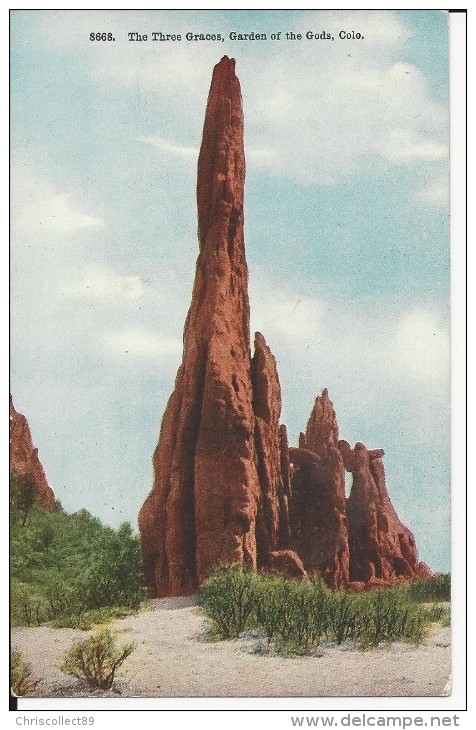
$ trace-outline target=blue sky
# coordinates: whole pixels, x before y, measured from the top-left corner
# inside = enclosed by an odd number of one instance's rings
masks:
[[[108,524],[136,523],[137,511],[152,486],[151,460],[164,410],[181,357],[182,328],[190,301],[197,250],[195,191],[197,157],[212,67],[225,54],[235,57],[243,95],[247,165],[245,221],[252,328],[264,334],[277,359],[283,394],[283,415],[293,443],[304,428],[316,396],[327,386],[344,439],[384,448],[388,488],[399,515],[416,534],[421,558],[438,570],[449,570],[449,317],[447,16],[440,11],[80,11],[13,11],[11,18],[11,139],[12,181],[11,296],[12,355],[11,390],[16,408],[27,416],[50,484],[68,512],[84,507]],[[225,42],[129,43],[128,31],[218,32]],[[271,32],[329,31],[336,40],[270,41]],[[231,30],[266,32],[269,41],[227,41]],[[96,30],[112,31],[115,43],[90,42],[89,33]],[[361,31],[364,40],[337,40],[339,30]]]

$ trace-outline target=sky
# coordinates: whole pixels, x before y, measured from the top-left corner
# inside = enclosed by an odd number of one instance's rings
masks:
[[[152,487],[152,456],[181,357],[183,325],[190,302],[197,253],[196,166],[212,69],[224,54],[234,57],[243,97],[246,160],[245,239],[250,281],[251,329],[263,333],[277,360],[283,399],[282,417],[294,445],[306,425],[316,396],[327,386],[336,412],[341,438],[384,450],[388,491],[399,516],[416,535],[420,557],[435,570],[450,570],[450,458],[448,158],[448,66],[447,15],[440,11],[16,11],[11,14],[11,389],[15,408],[26,415],[50,485],[67,512],[85,508],[112,527],[128,520],[136,528],[138,510]],[[128,34],[161,32],[182,35],[182,41],[128,41]],[[186,32],[221,34],[224,40],[186,41]],[[267,33],[267,40],[228,40],[232,33]],[[89,40],[94,32],[110,32],[116,41]],[[360,39],[339,39],[339,32],[362,34]],[[335,40],[305,37],[325,31]],[[302,40],[287,40],[290,30]]]

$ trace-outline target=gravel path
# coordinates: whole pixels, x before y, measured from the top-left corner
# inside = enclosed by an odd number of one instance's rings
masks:
[[[206,623],[192,597],[156,600],[153,610],[115,621],[109,627],[117,632],[120,643],[135,641],[136,649],[117,672],[116,694],[100,692],[100,696],[116,696],[175,697],[248,697],[417,696],[440,696],[447,694],[450,669],[450,628],[437,630],[419,649],[404,643],[363,652],[347,647],[321,646],[320,656],[289,658],[255,653],[257,640],[251,637],[233,641],[211,643],[204,638]],[[42,678],[35,693],[39,696],[91,696],[91,692],[74,679],[62,673],[57,666],[73,641],[86,638],[87,633],[79,630],[39,627],[13,629],[11,645],[23,652],[35,678]]]

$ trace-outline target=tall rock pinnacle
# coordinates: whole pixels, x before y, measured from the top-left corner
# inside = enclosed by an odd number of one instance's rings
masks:
[[[161,595],[177,595],[195,590],[216,562],[245,563],[251,568],[256,568],[256,541],[254,531],[259,491],[254,445],[253,397],[250,373],[248,277],[243,234],[243,202],[245,169],[240,85],[234,71],[235,62],[225,57],[215,67],[210,89],[199,158],[197,192],[200,252],[197,263],[192,299],[185,327],[183,359],[177,375],[175,387],[164,415],[159,442],[154,456],[155,486],[141,510],[139,518],[147,583]]]

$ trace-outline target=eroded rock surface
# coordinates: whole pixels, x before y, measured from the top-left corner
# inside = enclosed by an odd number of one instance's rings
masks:
[[[185,325],[183,358],[162,422],[160,437],[154,456],[154,485],[140,512],[139,519],[145,578],[152,594],[162,596],[194,593],[216,563],[241,563],[253,570],[261,568],[300,578],[313,573],[321,574],[330,587],[351,586],[357,588],[431,573],[428,568],[417,561],[414,536],[398,519],[386,491],[381,450],[368,450],[360,443],[354,449],[339,439],[337,419],[326,389],[316,400],[305,433],[299,434],[299,448],[289,448],[286,427],[280,424],[281,394],[276,362],[262,334],[256,333],[252,360],[250,350],[248,279],[243,230],[243,204],[245,169],[241,96],[234,60],[224,57],[214,69],[208,100],[199,159],[197,189],[199,252],[190,308]],[[345,500],[345,468],[353,474],[354,484],[349,500]]]
[[[257,517],[257,535],[258,565],[265,565],[269,562],[270,552],[276,550],[280,539],[280,511],[285,508],[284,502],[280,503],[280,496],[283,492],[283,481],[281,467],[281,439],[280,432],[281,394],[275,359],[261,334],[256,332],[254,354],[251,363],[251,373],[253,396],[253,408],[255,419],[255,443],[260,494]]]
[[[350,581],[364,582],[368,585],[388,584],[400,579],[426,578],[432,574],[426,565],[419,562],[415,538],[409,529],[400,521],[389,497],[385,480],[385,472],[382,458],[384,454],[382,449],[369,450],[359,441],[352,450],[346,441],[340,441],[339,446],[342,452],[346,469],[353,474],[352,490],[347,502],[350,556]]]
[[[28,422],[25,416],[15,410],[12,399],[10,394],[10,468],[20,478],[30,476],[34,482],[39,502],[44,506],[53,509],[56,503],[54,492],[48,484],[44,470],[38,456],[38,449],[34,447]]]
[[[319,573],[330,587],[344,586],[349,579],[349,554],[345,497],[345,474],[342,456],[338,447],[338,427],[332,403],[325,389],[321,396],[317,398],[307,425],[306,434],[300,436],[300,448],[290,448],[290,457],[294,470],[292,486],[291,519],[292,544],[300,556],[307,571]]]
[[[214,69],[208,100],[198,165],[197,193],[200,248],[191,303],[185,327],[183,360],[163,420],[159,442],[154,458],[155,477],[153,490],[141,510],[139,522],[149,583],[154,582],[158,595],[178,595],[195,590],[215,563],[243,563],[256,569],[255,520],[259,498],[259,484],[256,466],[253,400],[250,372],[248,279],[243,236],[243,202],[245,169],[240,85],[234,71],[235,61],[224,57]]]

